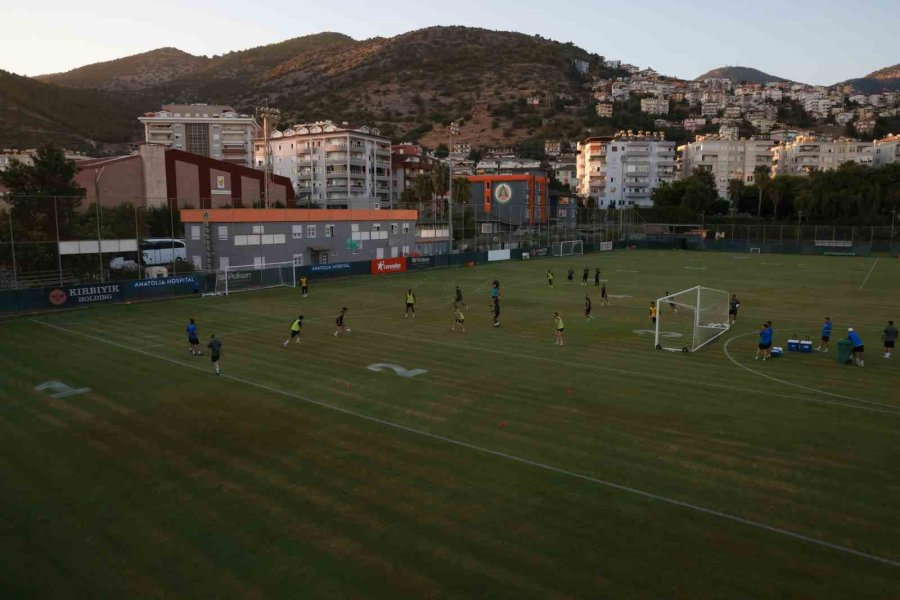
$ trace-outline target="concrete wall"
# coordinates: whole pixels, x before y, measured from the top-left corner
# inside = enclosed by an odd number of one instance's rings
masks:
[[[87,162],[77,173],[75,179],[76,183],[85,189],[85,197],[81,205],[81,209],[86,209],[97,200],[98,190],[101,206],[112,207],[127,203],[140,206],[144,204],[143,172],[141,158],[135,155],[115,159]]]
[[[200,257],[200,269],[220,269],[222,257],[227,258],[229,266],[242,265],[253,265],[255,257],[264,257],[266,263],[286,262],[302,255],[302,265],[318,264],[325,253],[328,263],[368,260],[410,254],[416,251],[415,221],[379,221],[383,239],[372,239],[374,232],[373,222],[329,222],[323,221],[296,223],[287,222],[243,223],[185,223],[185,231],[188,259]],[[258,236],[273,236],[259,239],[275,243],[244,245],[236,244],[235,236]],[[208,226],[212,261],[206,260],[203,237]],[[348,249],[348,242],[355,237],[370,238],[358,240],[358,250]],[[334,225],[334,237],[326,237],[326,225]],[[315,226],[315,237],[310,237],[307,226]],[[301,227],[300,237],[295,237],[294,225]],[[254,233],[254,226],[262,226],[262,234]],[[391,224],[396,224],[398,233],[391,234]],[[403,233],[403,223],[408,223],[408,233]],[[325,252],[316,252],[317,248],[326,248]]]

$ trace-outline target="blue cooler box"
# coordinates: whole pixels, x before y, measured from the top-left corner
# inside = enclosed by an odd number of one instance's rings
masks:
[[[790,339],[787,342],[787,348],[789,352],[800,352],[800,340]]]
[[[813,353],[813,345],[812,341],[806,340],[800,342],[800,353]]]
[[[783,356],[783,349],[780,347],[773,347],[771,350],[771,356],[774,358],[778,358]]]

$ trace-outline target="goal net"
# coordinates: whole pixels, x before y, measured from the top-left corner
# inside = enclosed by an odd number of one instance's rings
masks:
[[[296,265],[291,261],[258,265],[239,265],[225,267],[217,272],[215,293],[227,295],[231,293],[277,287],[296,287],[297,278],[295,276]]]
[[[656,300],[657,316],[655,335],[655,348],[662,350],[692,352],[701,348],[724,333],[729,330],[729,292],[698,286],[686,290],[665,296]]]
[[[553,256],[560,256],[583,255],[583,242],[580,240],[575,240],[573,241],[554,242],[551,249]]]

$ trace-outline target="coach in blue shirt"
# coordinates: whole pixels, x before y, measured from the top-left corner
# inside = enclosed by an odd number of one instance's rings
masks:
[[[761,355],[764,361],[770,356],[773,336],[773,332],[771,327],[768,323],[764,323],[759,333],[759,340],[758,347],[755,359],[759,359]]]

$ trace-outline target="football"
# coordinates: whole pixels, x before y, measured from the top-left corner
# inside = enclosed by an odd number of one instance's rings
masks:
[[[351,331],[351,328],[347,328],[346,331],[348,334],[351,333],[352,329]]]

